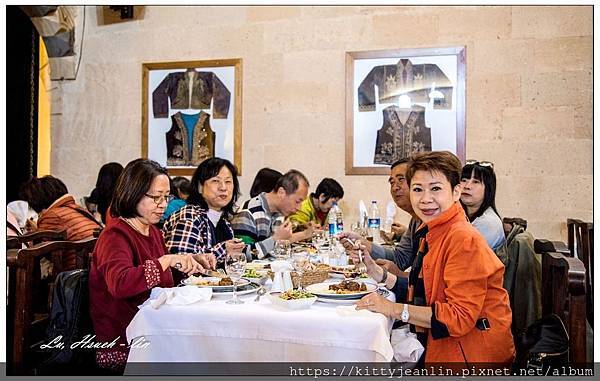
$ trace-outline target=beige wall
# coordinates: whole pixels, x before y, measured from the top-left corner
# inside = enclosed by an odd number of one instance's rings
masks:
[[[342,204],[349,224],[355,217],[358,199],[376,199],[385,204],[389,199],[386,176],[344,176],[344,94],[345,78],[344,57],[346,51],[466,45],[467,62],[467,158],[494,161],[498,177],[497,204],[502,215],[527,218],[532,233],[538,237],[566,240],[565,221],[568,216],[592,220],[592,7],[353,7],[147,7],[143,20],[98,27],[95,7],[88,7],[81,67],[76,81],[54,82],[52,173],[64,180],[73,194],[80,197],[90,192],[100,165],[109,161],[127,162],[141,155],[141,62],[243,58],[243,165],[242,190],[247,194],[255,172],[266,165],[282,171],[295,167],[308,175],[315,186],[323,176],[338,178],[348,193]],[[402,212],[401,221],[409,218]]]

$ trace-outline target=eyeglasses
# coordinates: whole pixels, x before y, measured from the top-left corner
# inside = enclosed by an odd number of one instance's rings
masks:
[[[145,194],[146,197],[151,198],[156,205],[158,205],[162,204],[163,201],[166,201],[168,204],[172,199],[173,201],[174,196],[172,195],[159,195],[155,196],[153,195]]]
[[[480,161],[469,159],[471,160],[467,160],[465,164],[468,165],[478,165],[484,167],[489,167],[493,169],[494,168],[494,164],[492,162],[488,161]]]

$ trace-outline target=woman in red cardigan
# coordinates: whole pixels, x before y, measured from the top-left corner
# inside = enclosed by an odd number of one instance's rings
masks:
[[[112,203],[112,211],[115,221],[105,228],[99,238],[93,255],[89,278],[90,300],[90,310],[97,342],[108,343],[115,341],[114,345],[97,351],[96,359],[99,366],[119,373],[123,372],[128,353],[125,330],[137,311],[137,306],[141,304],[148,298],[153,287],[174,287],[171,268],[176,268],[183,272],[190,274],[199,272],[212,266],[201,256],[175,255],[165,255],[166,250],[160,230],[154,226],[160,219],[167,204],[170,189],[167,171],[157,163],[149,160],[139,160],[125,168],[118,181]]]
[[[511,312],[507,293],[502,286],[504,267],[478,231],[469,223],[459,202],[461,191],[461,163],[456,156],[448,152],[429,152],[420,154],[412,158],[407,169],[406,178],[409,185],[411,203],[415,212],[422,222],[416,234],[420,237],[419,249],[409,276],[409,286],[406,303],[392,303],[376,293],[365,296],[357,305],[357,309],[366,309],[410,323],[411,329],[426,347],[425,364],[457,364],[462,367],[470,368],[478,363],[487,366],[506,366],[512,363],[515,353],[511,328]],[[370,276],[392,288],[396,285],[396,277],[377,265],[367,252],[364,260]]]

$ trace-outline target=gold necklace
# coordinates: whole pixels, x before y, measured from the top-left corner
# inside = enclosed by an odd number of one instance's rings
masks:
[[[128,219],[121,217],[120,217],[123,221],[127,223],[129,226],[139,233],[145,236],[146,236],[150,235],[143,232],[137,227]]]

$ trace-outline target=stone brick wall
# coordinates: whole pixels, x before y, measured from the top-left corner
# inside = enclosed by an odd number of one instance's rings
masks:
[[[535,237],[566,240],[565,222],[567,217],[592,220],[592,6],[553,7],[529,6],[469,7],[424,6],[420,7],[228,7],[147,7],[143,20],[98,27],[94,7],[88,7],[82,62],[76,81],[54,82],[52,173],[64,180],[73,194],[80,197],[92,190],[99,167],[107,161],[127,162],[141,155],[141,63],[226,58],[243,58],[243,165],[242,190],[247,194],[255,172],[266,165],[282,171],[295,167],[308,175],[314,187],[325,175],[341,181],[347,194],[342,204],[348,226],[357,216],[357,201],[376,199],[385,205],[390,198],[385,176],[344,176],[345,80],[344,53],[349,51],[465,45],[467,50],[467,158],[493,161],[498,175],[497,205],[502,215],[526,218]],[[400,212],[399,220],[407,222],[408,216]]]

